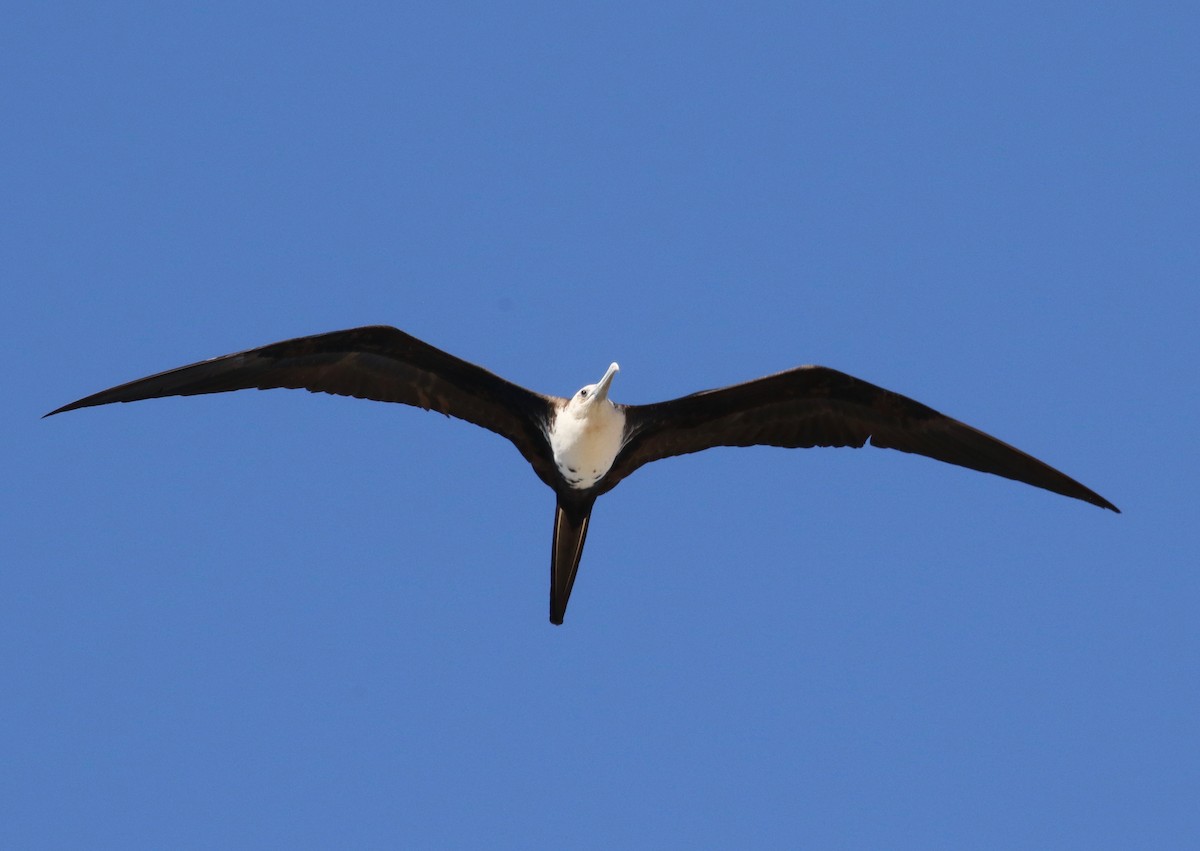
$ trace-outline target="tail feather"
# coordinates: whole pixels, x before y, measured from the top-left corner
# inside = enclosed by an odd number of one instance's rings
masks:
[[[560,499],[557,504],[553,533],[550,599],[550,621],[557,625],[562,625],[569,597],[575,580],[585,540],[592,507],[592,502],[581,505],[566,504]]]

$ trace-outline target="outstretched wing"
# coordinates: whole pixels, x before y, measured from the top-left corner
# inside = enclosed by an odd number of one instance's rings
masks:
[[[369,326],[293,339],[180,367],[105,390],[56,409],[46,416],[85,407],[178,395],[183,396],[251,389],[292,388],[411,405],[465,420],[509,438],[551,487],[555,470],[542,426],[550,416],[553,400],[507,381],[482,368],[437,349],[391,326]]]
[[[909,452],[1016,480],[1118,512],[1114,505],[1080,483],[1027,454],[984,433],[913,400],[835,370],[817,366],[804,366],[748,382],[656,404],[625,407],[628,440],[604,480],[606,490],[647,462],[719,446],[770,445],[784,447],[862,447],[868,440],[875,446]]]

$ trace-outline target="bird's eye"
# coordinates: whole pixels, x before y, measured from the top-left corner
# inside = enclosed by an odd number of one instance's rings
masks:
[[[582,399],[583,398],[587,398],[590,392],[586,389],[582,389],[578,392]]]

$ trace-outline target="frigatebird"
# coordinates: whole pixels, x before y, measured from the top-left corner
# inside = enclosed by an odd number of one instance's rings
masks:
[[[719,446],[862,447],[866,442],[1009,478],[1118,512],[1116,506],[1083,485],[1028,454],[911,399],[833,369],[809,364],[750,381],[654,404],[628,405],[611,402],[608,394],[619,365],[612,363],[599,382],[585,386],[569,398],[542,395],[524,388],[389,326],[369,326],[287,340],[173,369],[90,395],[45,415],[110,403],[251,389],[291,388],[410,405],[466,420],[508,438],[557,496],[551,555],[550,621],[561,625],[577,572],[594,502],[645,463]]]

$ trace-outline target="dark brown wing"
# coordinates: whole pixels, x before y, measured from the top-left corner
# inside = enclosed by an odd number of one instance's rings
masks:
[[[604,480],[609,488],[644,464],[664,457],[686,454],[718,446],[770,445],[784,447],[861,447],[870,439],[871,445],[924,455],[938,460],[1006,477],[1116,511],[1112,504],[1083,485],[1025,453],[911,399],[826,367],[804,366],[767,377],[658,404],[626,407],[628,440]]]
[[[410,405],[460,418],[500,434],[513,442],[547,484],[553,486],[555,470],[542,426],[550,416],[553,400],[509,382],[480,367],[453,356],[390,326],[369,326],[289,340],[177,368],[96,393],[55,410],[46,416],[89,406],[179,395],[183,396],[249,389],[292,388]]]

